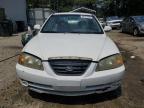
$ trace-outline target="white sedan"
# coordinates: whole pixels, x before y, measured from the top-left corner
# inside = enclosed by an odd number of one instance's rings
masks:
[[[108,17],[106,18],[107,22],[106,20],[107,25],[111,27],[113,30],[115,28],[120,29],[122,20],[122,18],[120,18],[117,16],[110,16],[112,17]]]
[[[103,93],[116,90],[121,86],[121,81],[123,77],[125,69],[123,62],[122,57],[117,47],[111,39],[105,34],[104,30],[109,32],[110,28],[106,26],[103,31],[102,27],[95,16],[91,14],[81,13],[55,13],[49,17],[41,28],[41,30],[39,25],[35,26],[35,29],[40,29],[39,33],[30,41],[28,43],[24,48],[21,53],[16,67],[17,74],[19,78],[22,85],[33,91],[40,93],[45,93],[59,95],[69,96],[73,96],[86,95],[96,93]]]

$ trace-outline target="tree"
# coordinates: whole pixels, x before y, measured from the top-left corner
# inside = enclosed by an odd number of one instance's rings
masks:
[[[105,14],[110,16],[111,15],[125,16],[136,15],[143,15],[144,13],[144,1],[142,0],[109,0],[112,2],[109,2],[107,10],[106,10]]]
[[[126,0],[127,2],[126,1],[126,6],[127,16],[130,15],[143,15],[144,13],[144,1],[142,0]]]
[[[74,5],[78,7],[79,7],[83,6],[91,9],[95,9],[96,4],[96,0],[72,0],[74,1]]]

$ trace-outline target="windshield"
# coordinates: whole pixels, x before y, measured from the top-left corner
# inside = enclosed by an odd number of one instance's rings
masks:
[[[44,26],[41,31],[41,33],[90,33],[99,34],[103,34],[103,31],[100,25],[94,17],[89,15],[52,15],[48,20]]]
[[[137,16],[133,18],[137,21],[135,22],[144,22],[144,16]]]
[[[112,17],[107,17],[106,20],[108,21],[115,20],[119,20],[118,16],[110,16]]]
[[[104,19],[102,18],[97,19],[101,22],[104,22]]]

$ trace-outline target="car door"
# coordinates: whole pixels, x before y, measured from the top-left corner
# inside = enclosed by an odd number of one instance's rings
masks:
[[[125,23],[125,29],[124,27],[125,31],[125,32],[129,32],[129,18],[126,18]]]
[[[131,17],[129,17],[127,21],[127,23],[126,27],[127,25],[126,29],[127,27],[127,32],[130,33],[131,33],[131,28],[132,22],[131,21]]]
[[[130,18],[129,21],[129,32],[132,33],[133,33],[135,22],[133,18]]]
[[[126,31],[126,22],[127,18],[123,19],[123,20],[121,24],[122,30],[125,31]]]

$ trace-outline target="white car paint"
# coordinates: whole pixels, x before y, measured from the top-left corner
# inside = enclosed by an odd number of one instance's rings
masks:
[[[117,54],[120,53],[117,47],[114,43],[105,33],[103,34],[83,34],[61,33],[41,33],[39,32],[37,36],[36,36],[26,45],[22,51],[23,52],[27,52],[40,58],[43,60],[48,60],[48,58],[55,57],[79,57],[90,58],[94,61],[98,61],[96,62],[92,62],[89,67],[83,75],[77,76],[62,76],[55,74],[55,73],[50,66],[48,62],[42,62],[44,69],[44,71],[33,69],[23,66],[19,64],[16,65],[17,74],[21,81],[22,85],[26,86],[30,89],[39,93],[46,93],[59,95],[72,96],[85,95],[95,93],[102,93],[114,90],[118,88],[121,84],[121,82],[125,69],[124,65],[118,68],[103,71],[95,72],[97,66],[97,62],[102,59],[111,55]],[[61,13],[64,14],[81,14],[79,13]],[[83,15],[89,15],[91,14],[87,14],[81,13]]]
[[[106,47],[110,49],[107,53],[111,52],[112,53],[108,55],[112,55],[120,52],[118,50],[117,48],[108,37],[107,38],[105,34],[97,34],[97,36],[95,36],[95,34],[74,34],[65,33],[55,34],[54,33],[50,34],[42,33],[38,33],[40,34],[30,41],[23,50],[23,52],[30,52],[30,53],[39,57],[43,60],[46,60],[51,57],[66,56],[70,56],[87,57],[92,58],[96,61],[100,59],[102,59],[98,57],[103,55],[100,54],[103,50],[103,48],[107,42],[110,46],[111,44],[113,45],[112,48],[114,49],[109,48],[109,46]]]

